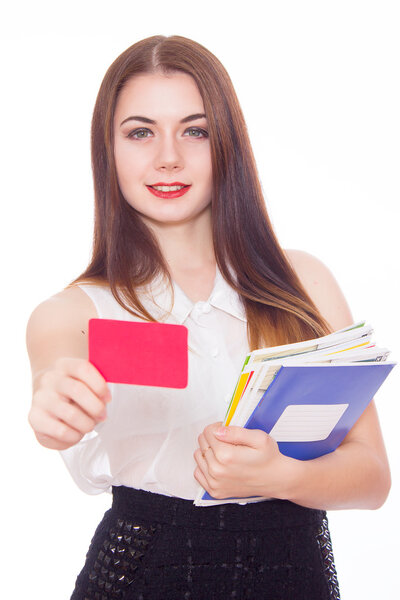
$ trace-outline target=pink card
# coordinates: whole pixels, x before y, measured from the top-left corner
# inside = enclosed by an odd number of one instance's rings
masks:
[[[188,329],[182,325],[147,322],[139,322],[103,319],[89,319],[89,360],[99,371],[108,382],[175,388],[186,388],[188,381]]]

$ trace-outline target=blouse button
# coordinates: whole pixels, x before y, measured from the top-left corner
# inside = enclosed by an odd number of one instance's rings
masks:
[[[202,312],[205,313],[209,313],[211,309],[211,307],[209,303],[207,302],[205,302],[202,307]]]
[[[218,347],[214,347],[211,351],[211,356],[215,358],[218,354]]]

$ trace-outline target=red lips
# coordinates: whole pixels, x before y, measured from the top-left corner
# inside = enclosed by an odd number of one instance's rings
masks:
[[[174,182],[168,183],[162,182],[158,182],[152,185],[146,185],[147,189],[154,195],[161,198],[167,199],[171,199],[179,197],[183,195],[188,191],[191,186],[180,182]],[[163,191],[157,190],[152,186],[183,186],[180,190],[168,191]]]
[[[181,182],[167,182],[169,183],[162,182],[158,182],[151,185],[154,186],[185,186],[188,185]]]

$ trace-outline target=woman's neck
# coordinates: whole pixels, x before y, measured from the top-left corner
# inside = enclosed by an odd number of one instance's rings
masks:
[[[216,272],[216,263],[213,245],[211,222],[211,210],[206,210],[195,219],[187,223],[171,224],[148,223],[157,240],[168,267],[171,277],[186,295],[190,299],[194,302],[207,300],[213,288]]]
[[[173,224],[167,223],[147,223],[156,237],[162,253],[169,267],[172,277],[175,271],[182,272],[198,271],[200,269],[215,266],[215,259],[212,236],[211,215],[211,210],[208,209],[189,222]]]

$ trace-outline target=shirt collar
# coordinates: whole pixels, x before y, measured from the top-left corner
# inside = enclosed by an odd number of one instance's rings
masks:
[[[225,280],[217,267],[214,287],[209,299],[211,305],[245,322],[247,320],[244,306],[240,296]]]
[[[156,320],[163,321],[167,320],[171,315],[178,324],[183,324],[193,309],[196,303],[192,302],[175,282],[172,282],[174,295],[173,304],[168,283],[163,277],[158,276],[151,286],[151,293],[142,296],[141,301],[147,310],[153,315]],[[210,305],[223,311],[245,322],[247,320],[244,306],[240,297],[234,289],[225,281],[217,266],[215,279],[213,289],[207,301]]]

